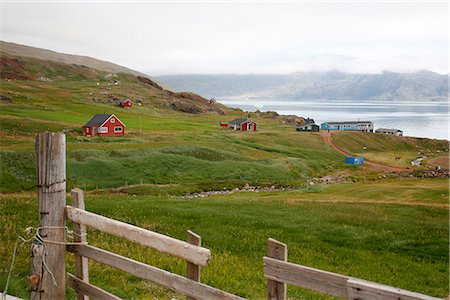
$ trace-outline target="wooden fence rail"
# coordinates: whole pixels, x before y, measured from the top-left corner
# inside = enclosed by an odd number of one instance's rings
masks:
[[[149,280],[172,290],[197,299],[209,299],[215,300],[223,299],[237,300],[243,298],[233,295],[212,287],[181,276],[134,260],[108,251],[91,246],[85,245],[68,245],[67,248],[68,251],[88,258],[123,271],[143,279]]]
[[[286,245],[270,238],[268,244],[268,255],[273,257],[263,257],[264,267],[264,274],[269,282],[268,299],[275,300],[286,300],[286,294],[280,293],[271,293],[270,284],[289,284],[305,288],[351,300],[442,300],[442,299],[400,289],[393,287],[325,271],[287,262],[287,249]],[[286,258],[277,258],[272,255],[274,247],[281,249],[285,248]]]
[[[122,300],[118,297],[95,286],[86,282],[75,276],[69,273],[67,273],[66,277],[66,281],[69,287],[73,288],[77,293],[78,297],[91,297],[98,300]]]
[[[101,231],[107,233],[123,238],[147,247],[155,249],[161,252],[170,254],[183,259],[197,265],[205,266],[208,262],[211,256],[211,250],[201,247],[170,237],[132,225],[95,214],[84,210],[69,206],[66,206],[66,210],[67,218],[77,223],[86,225]]]

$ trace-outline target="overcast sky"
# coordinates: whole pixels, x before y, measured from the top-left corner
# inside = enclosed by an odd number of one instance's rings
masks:
[[[406,72],[426,69],[441,73],[448,73],[449,10],[447,1],[401,2],[345,2],[331,1],[318,3],[310,2],[266,2],[262,3],[188,2],[157,3],[153,2],[98,2],[94,3],[82,2],[61,3],[47,2],[2,2],[2,40],[39,47],[66,53],[86,55],[120,64],[152,75],[198,73],[287,73],[299,71],[321,71],[335,69],[348,72],[380,72],[384,70]]]

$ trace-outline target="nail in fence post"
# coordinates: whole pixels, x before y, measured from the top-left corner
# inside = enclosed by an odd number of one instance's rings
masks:
[[[195,281],[200,282],[201,267],[198,265],[188,262],[187,263],[187,278],[188,278]],[[197,246],[201,246],[201,237],[190,230],[188,230],[187,241],[189,243]],[[195,298],[189,297],[187,297],[187,300],[195,300]]]
[[[287,249],[287,245],[273,239],[269,238],[268,241],[267,255],[268,257],[284,261],[287,261],[287,255],[288,257]],[[268,285],[267,296],[269,300],[286,300],[286,295],[287,286],[285,283],[272,280],[268,279]]]
[[[75,254],[75,276],[87,283],[89,283],[88,262],[88,258]],[[71,191],[72,206],[80,209],[85,210],[84,193],[81,189],[76,188]],[[74,236],[74,242],[87,242],[87,236],[86,225],[74,222],[73,226]],[[77,300],[89,300],[89,297],[81,293],[77,293]]]
[[[65,299],[65,244],[65,228],[66,184],[66,147],[65,134],[59,133],[46,133],[39,133],[36,138],[36,170],[37,178],[39,215],[40,219],[39,224],[39,233],[42,239],[57,243],[44,242],[43,245],[35,240],[31,246],[31,276],[29,277],[31,288],[30,299]]]

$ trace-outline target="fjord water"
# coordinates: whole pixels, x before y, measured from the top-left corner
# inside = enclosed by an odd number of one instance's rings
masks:
[[[329,121],[372,121],[375,128],[394,128],[403,130],[405,136],[424,137],[438,139],[449,139],[449,122],[448,118],[449,106],[449,102],[427,101],[415,102],[373,101],[337,100],[316,100],[312,101],[298,100],[288,100],[266,99],[262,100],[254,99],[223,99],[218,101],[225,105],[236,108],[240,108],[247,111],[275,111],[280,114],[313,118],[317,124]]]

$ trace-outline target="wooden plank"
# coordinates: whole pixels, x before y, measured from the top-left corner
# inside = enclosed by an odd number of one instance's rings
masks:
[[[36,172],[38,192],[39,222],[39,234],[45,242],[45,247],[40,246],[36,240],[31,247],[33,255],[31,265],[31,276],[32,286],[30,296],[31,299],[65,299],[65,293],[65,219],[64,210],[66,203],[66,146],[65,135],[61,133],[39,133],[36,138]]]
[[[187,278],[188,278],[197,282],[200,282],[201,272],[201,266],[194,264],[190,262],[187,262]],[[187,242],[194,245],[199,246],[201,246],[201,237],[190,230],[188,230],[187,235]],[[195,300],[197,299],[191,297],[187,297],[187,300]]]
[[[350,277],[304,266],[278,260],[268,257],[263,257],[264,265],[264,273],[266,278],[310,289],[324,293],[344,298],[347,298],[347,281]]]
[[[119,221],[108,218],[92,213],[69,206],[66,206],[67,217],[72,221],[90,226],[96,229],[128,240],[150,248],[156,249],[161,252],[170,254],[198,265],[206,265],[211,257],[211,253],[209,249],[193,245],[183,241],[178,240],[174,238]]]
[[[286,300],[287,286],[284,282],[279,280],[275,280],[272,278],[268,278],[267,295],[268,300]],[[268,239],[267,253],[268,257],[278,260],[283,261],[287,261],[288,254],[287,251],[287,245],[271,238]]]
[[[77,277],[86,283],[89,283],[88,264],[88,259],[79,255],[75,254],[75,276]],[[79,223],[74,222],[73,228],[74,236],[74,242],[87,242],[87,236],[86,225]],[[85,210],[84,196],[83,190],[75,188],[77,189],[72,189],[71,193],[72,205],[78,209]],[[88,296],[82,293],[77,293],[77,300],[89,300]]]
[[[171,273],[122,256],[114,253],[91,246],[85,245],[67,245],[67,251],[78,254],[123,271],[143,279],[149,280],[153,282],[182,294],[198,299],[223,300],[228,299],[233,300],[244,299],[240,297],[192,280],[176,274]]]
[[[408,291],[393,287],[359,279],[354,279],[352,278],[347,281],[348,293],[348,299],[353,300],[357,300],[361,299],[368,300],[438,300],[442,300],[441,298],[437,298],[418,293]]]
[[[88,283],[73,275],[67,272],[66,278],[67,284],[72,288],[79,294],[89,296],[94,299],[105,300],[120,300],[122,299],[100,288]]]

